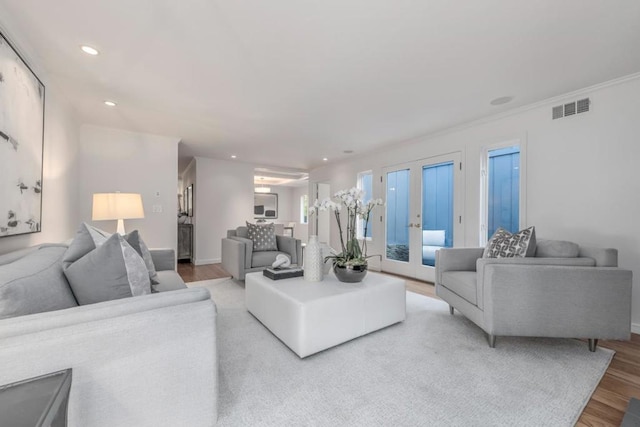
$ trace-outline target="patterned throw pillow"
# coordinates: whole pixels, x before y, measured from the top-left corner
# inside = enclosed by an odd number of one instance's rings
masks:
[[[247,222],[248,236],[253,242],[253,251],[276,251],[277,249],[276,237],[274,224],[267,224],[263,225],[251,224]]]
[[[490,239],[484,251],[483,257],[488,258],[505,258],[534,256],[536,249],[535,227],[533,226],[513,234],[503,228],[499,228]]]

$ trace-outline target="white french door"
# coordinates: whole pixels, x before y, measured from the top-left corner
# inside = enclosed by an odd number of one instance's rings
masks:
[[[385,251],[382,262],[382,270],[431,282],[435,281],[435,251],[442,247],[460,246],[463,241],[462,207],[464,198],[462,169],[460,151],[449,154],[383,168],[386,206],[385,215]]]

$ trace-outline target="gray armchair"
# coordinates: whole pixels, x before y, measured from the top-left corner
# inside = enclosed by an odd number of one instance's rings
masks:
[[[227,230],[227,237],[222,239],[222,267],[236,279],[240,280],[244,280],[246,272],[260,271],[267,267],[271,266],[278,254],[284,254],[290,257],[292,264],[302,265],[302,249],[301,240],[286,236],[276,234],[277,251],[265,251],[253,252],[253,241],[248,238],[247,227],[241,226],[234,230]]]
[[[560,337],[589,339],[589,350],[595,351],[598,339],[630,339],[632,271],[617,268],[617,250],[580,247],[574,243],[540,239],[537,246],[536,256],[524,258],[482,258],[484,248],[446,248],[436,251],[436,294],[450,305],[451,315],[456,309],[476,324],[488,334],[489,345],[494,348],[496,336]]]

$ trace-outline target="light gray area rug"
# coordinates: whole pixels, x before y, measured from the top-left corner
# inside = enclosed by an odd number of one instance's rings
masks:
[[[461,315],[450,316],[446,303],[407,291],[407,320],[400,323],[301,360],[245,309],[243,284],[229,279],[188,283],[208,288],[218,308],[218,333],[220,378],[218,426],[570,426],[574,425],[615,353],[604,348],[590,353],[585,342],[567,339],[498,338],[496,349],[489,348],[484,333]]]

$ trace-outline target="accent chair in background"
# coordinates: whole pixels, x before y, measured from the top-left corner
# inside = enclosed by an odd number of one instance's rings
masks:
[[[267,267],[271,266],[279,254],[286,254],[291,260],[291,264],[302,265],[302,245],[300,240],[295,238],[282,235],[284,228],[283,224],[268,224],[265,226],[272,226],[275,230],[275,245],[265,250],[258,247],[258,243],[250,238],[248,226],[241,226],[233,230],[227,230],[227,237],[222,239],[222,267],[236,279],[240,280],[244,280],[246,272],[260,271]]]

